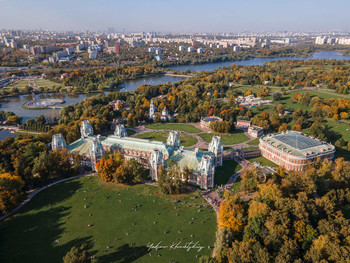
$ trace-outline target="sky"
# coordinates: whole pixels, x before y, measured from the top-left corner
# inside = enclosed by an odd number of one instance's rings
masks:
[[[137,32],[141,31],[172,32],[242,32],[249,31],[253,32],[300,31],[328,31],[337,30],[350,31],[350,0],[223,0],[100,0],[0,0],[0,29],[37,29],[63,31],[71,30],[76,31],[105,31],[111,26],[118,32]]]

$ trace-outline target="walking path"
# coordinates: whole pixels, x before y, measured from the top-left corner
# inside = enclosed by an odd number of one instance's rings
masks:
[[[85,176],[96,176],[96,174],[94,173],[90,173],[86,174],[82,174],[75,176],[59,180],[49,184],[39,189],[30,191],[29,194],[23,202],[10,212],[7,214],[0,217],[0,221],[1,221],[17,212],[20,209],[27,203],[37,194],[42,191],[50,187],[59,183],[77,178]]]
[[[242,170],[245,168],[249,167],[250,163],[249,161],[243,158],[235,158],[234,160],[242,166],[242,169],[231,176],[227,183],[223,186],[218,188],[214,191],[209,191],[202,193],[202,197],[212,206],[218,216],[220,205],[223,200],[220,196],[220,193],[231,188],[233,184],[240,175]],[[243,200],[247,200],[254,197],[254,195],[250,195],[248,196],[242,196],[241,199]]]
[[[191,146],[185,148],[207,148],[209,144],[201,138],[198,134],[194,133],[187,132],[183,131],[177,131],[181,134],[186,134],[190,135],[194,137],[198,140],[196,144]],[[168,132],[172,130],[168,129],[159,129],[155,130],[147,128],[144,126],[140,126],[133,129],[136,133],[129,137],[135,137],[138,135],[151,132],[158,132],[156,131],[163,132]]]
[[[200,127],[200,123],[187,123],[190,125],[202,130],[204,132],[198,133],[194,133],[183,131],[177,131],[181,134],[186,134],[190,135],[194,137],[198,140],[196,144],[185,148],[208,148],[209,143],[205,141],[202,137],[199,136],[199,134],[206,133],[211,133],[211,131],[207,129]],[[152,129],[146,128],[144,125],[132,128],[136,133],[130,136],[131,137],[135,137],[138,135],[151,132],[168,132],[172,130],[170,129]],[[230,145],[223,145],[224,147],[241,148],[251,147],[255,147],[255,145],[249,145],[248,143],[256,139],[256,138],[251,138],[245,129],[245,134],[249,139],[246,141],[241,143]],[[257,148],[258,150],[258,146],[256,146]]]

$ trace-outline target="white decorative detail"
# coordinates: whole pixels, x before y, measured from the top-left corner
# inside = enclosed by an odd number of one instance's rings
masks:
[[[51,147],[52,145],[52,150],[57,150],[57,149],[61,150],[62,149],[67,148],[67,145],[65,140],[62,135],[62,134],[58,133],[60,134],[54,134],[52,138],[52,142]]]
[[[150,106],[149,112],[149,116],[152,120],[154,117],[154,115],[156,111],[156,108],[153,102],[153,101],[152,99]]]
[[[114,133],[115,136],[123,137],[127,137],[127,134],[125,128],[123,124],[120,124],[116,125],[116,127]]]
[[[179,147],[181,143],[179,137],[178,132],[176,131],[171,131],[169,134],[167,141],[167,143],[168,145],[175,146]]]
[[[223,147],[221,144],[221,138],[218,136],[213,136],[211,143],[209,144],[208,151],[213,153],[215,157],[214,164],[216,166],[222,166],[223,162]]]
[[[157,181],[158,179],[158,170],[159,166],[163,166],[164,164],[163,156],[162,152],[158,149],[154,149],[151,156],[150,163],[150,173],[152,180]]]
[[[90,148],[91,166],[93,167],[91,167],[93,171],[96,171],[96,167],[95,166],[98,161],[102,158],[103,154],[103,148],[101,143],[99,139],[95,138],[91,141]]]
[[[84,120],[83,122],[82,120],[81,129],[81,137],[84,138],[90,135],[93,135],[94,132],[92,127],[89,121],[90,120]]]

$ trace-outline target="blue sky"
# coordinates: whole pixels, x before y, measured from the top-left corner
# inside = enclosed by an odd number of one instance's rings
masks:
[[[34,29],[63,30],[105,30],[109,27],[113,27],[117,31],[152,31],[203,32],[284,31],[309,31],[342,30],[350,31],[350,0],[344,0],[244,0],[165,0],[72,0],[0,0],[0,28],[13,29]]]

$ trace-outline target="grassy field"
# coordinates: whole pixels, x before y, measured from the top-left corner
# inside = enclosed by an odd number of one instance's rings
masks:
[[[18,80],[13,82],[12,82],[7,85],[6,88],[10,88],[14,87],[19,88],[23,88],[27,86],[28,86],[28,80]]]
[[[300,103],[295,103],[293,100],[293,96],[297,93],[305,94],[307,91],[311,97],[313,97],[318,96],[318,97],[327,99],[334,98],[349,98],[350,100],[350,96],[345,96],[341,94],[338,94],[331,90],[329,91],[324,91],[320,90],[316,91],[300,90],[294,90],[289,92],[288,92],[284,95],[280,101],[275,101],[274,104],[277,105],[281,103],[284,106],[292,109],[293,110],[297,110],[295,109],[301,108],[304,110],[310,109],[310,107],[302,104]],[[272,99],[272,95],[268,97],[268,99]],[[328,94],[331,93],[333,94]]]
[[[156,132],[152,132],[140,134],[135,136],[137,138],[143,139],[154,140],[165,142],[166,142],[167,138],[168,138],[169,132],[154,131]],[[197,138],[193,137],[192,135],[186,134],[179,134],[179,136],[181,143],[182,146],[187,147],[195,145],[198,141]]]
[[[203,132],[203,131],[189,124],[168,123],[163,124],[151,124],[144,126],[149,129],[160,130],[175,130],[188,132],[193,133],[199,133]]]
[[[327,126],[333,131],[340,134],[344,140],[349,141],[350,141],[350,123],[343,120],[339,121],[331,119],[327,119],[326,122]]]
[[[261,156],[257,157],[250,157],[246,158],[248,161],[253,162],[258,162],[265,166],[278,167],[278,165],[265,158]]]
[[[57,87],[61,85],[62,84],[58,83],[45,79],[36,79],[35,81],[35,85],[39,87],[50,87],[57,86]]]
[[[35,85],[39,87],[50,87],[57,86],[57,87],[61,85],[62,84],[58,83],[45,79],[36,79],[35,81]],[[8,85],[7,84],[6,88],[10,88],[15,87],[20,89],[25,87],[29,85],[29,81],[27,80],[19,80],[12,82]]]
[[[257,138],[247,143],[249,145],[259,145],[259,138]]]
[[[216,227],[216,215],[210,206],[201,197],[197,197],[196,193],[187,195],[167,196],[160,193],[158,187],[144,185],[126,186],[105,183],[96,177],[83,177],[56,185],[40,193],[14,216],[0,223],[0,262],[46,262],[55,263],[62,262],[62,257],[74,246],[79,246],[84,243],[88,245],[89,253],[96,256],[96,262],[198,262],[196,256],[211,255],[213,248],[207,249],[214,244]],[[153,249],[149,252],[147,244],[151,243],[155,245],[159,242],[164,246],[181,241],[181,246],[191,241],[197,242],[204,247],[200,252],[194,249],[188,250],[163,248],[157,251]],[[175,203],[175,198],[181,202]]]
[[[213,136],[220,136],[221,138],[221,143],[224,145],[229,145],[238,144],[248,140],[249,138],[245,135],[243,131],[239,130],[235,130],[235,133],[231,134],[213,134],[207,133],[199,134],[199,136],[207,142],[211,142]]]
[[[126,129],[126,132],[128,136],[131,136],[135,134],[136,132],[134,130],[130,129]]]
[[[246,150],[244,151],[256,150],[260,148],[257,147],[247,147],[242,149]]]
[[[226,184],[232,175],[242,169],[242,168],[238,163],[233,160],[228,160],[223,162],[223,166],[216,167],[215,172],[215,184],[219,185],[223,185]]]

